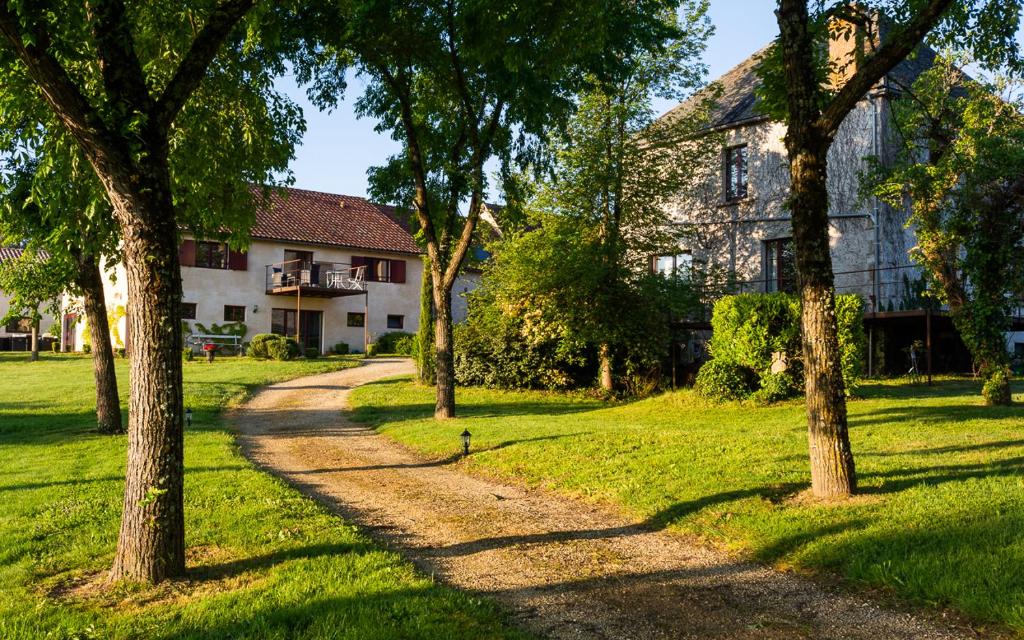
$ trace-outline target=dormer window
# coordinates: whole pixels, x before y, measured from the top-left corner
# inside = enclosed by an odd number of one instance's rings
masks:
[[[727,201],[739,200],[746,197],[748,180],[747,167],[747,145],[742,145],[725,149],[725,192]]]

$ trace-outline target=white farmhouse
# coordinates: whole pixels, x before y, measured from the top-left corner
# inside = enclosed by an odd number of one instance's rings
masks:
[[[6,323],[0,323],[0,351],[31,351],[31,321],[24,317],[17,317]],[[39,325],[39,333],[42,340],[57,320],[47,304],[40,308],[42,318]],[[0,250],[0,263],[10,260],[17,260],[22,256],[23,248],[16,246],[2,246]],[[0,319],[5,318],[10,310],[10,296],[0,290]]]
[[[259,333],[274,333],[297,338],[303,346],[325,353],[342,342],[352,351],[361,351],[383,333],[394,331],[417,332],[419,321],[419,298],[422,270],[421,251],[409,232],[393,218],[390,208],[376,205],[363,198],[290,188],[273,192],[268,206],[258,208],[248,251],[233,251],[223,242],[187,237],[180,248],[184,320],[192,336],[207,335],[226,324],[244,323],[246,340]],[[115,348],[124,347],[129,340],[125,314],[130,301],[122,264],[106,273],[105,294]],[[85,326],[72,314],[65,315],[65,327],[76,327],[67,334],[75,345],[65,345],[66,350],[80,350]]]

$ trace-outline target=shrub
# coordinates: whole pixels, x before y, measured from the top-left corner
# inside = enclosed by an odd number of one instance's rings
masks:
[[[396,331],[382,334],[375,340],[376,349],[375,353],[380,354],[384,353],[389,354],[412,355],[413,349],[414,335],[406,332]]]
[[[194,354],[192,348],[183,348],[182,352],[182,356],[184,361],[192,361],[194,358]]]
[[[51,351],[54,353],[58,353],[60,350],[60,343],[56,341],[52,342],[51,343]]]
[[[274,360],[291,360],[292,356],[284,339],[277,339],[266,343],[266,347],[267,357]]]
[[[1006,367],[999,367],[992,370],[988,375],[982,387],[982,394],[985,400],[986,404],[995,406],[998,405],[1009,405],[1012,401],[1009,385],[1011,375],[1010,370]]]
[[[770,373],[760,378],[760,388],[751,395],[750,399],[758,404],[766,405],[790,398],[800,393],[802,389],[802,383],[789,371],[774,374]]]
[[[266,358],[270,357],[268,351],[268,345],[283,338],[275,334],[261,333],[263,334],[256,334],[250,341],[247,353],[250,357],[259,358]]]
[[[377,343],[368,343],[366,349],[366,356],[375,356],[381,353]]]
[[[722,359],[714,359],[705,363],[698,372],[694,388],[699,395],[709,400],[720,402],[743,399],[750,395],[753,389],[752,380],[749,370],[742,366]]]
[[[345,355],[349,353],[349,345],[344,342],[340,342],[335,344],[333,348],[333,352],[338,355]]]
[[[125,347],[119,347],[114,350],[117,356],[123,359],[127,359],[128,355]]]
[[[304,353],[304,357],[308,359],[317,359],[320,355],[320,351],[315,348],[306,348]]]
[[[867,348],[863,322],[864,308],[863,300],[857,295],[848,294],[836,296],[836,312],[842,372],[847,395],[852,394],[859,384],[860,379],[864,373],[864,361]]]
[[[90,354],[91,352],[91,346],[88,342],[84,342],[82,346],[82,353],[85,354]]]

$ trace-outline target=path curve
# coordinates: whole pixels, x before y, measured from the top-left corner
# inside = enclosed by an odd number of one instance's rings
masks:
[[[231,414],[244,453],[254,462],[329,506],[448,584],[494,597],[508,608],[516,623],[544,636],[559,639],[593,638],[606,639],[689,638],[766,639],[770,638],[937,639],[977,637],[971,630],[884,608],[865,599],[837,593],[802,578],[733,559],[667,532],[654,531],[603,508],[462,474],[458,466],[424,459],[346,417],[347,395],[354,386],[414,371],[406,359],[375,359],[359,367],[280,383],[267,387]]]

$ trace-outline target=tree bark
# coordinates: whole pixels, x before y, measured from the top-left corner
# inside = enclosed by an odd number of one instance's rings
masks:
[[[32,321],[31,327],[30,338],[31,342],[30,347],[30,361],[35,362],[39,360],[38,341],[39,320],[37,319]]]
[[[789,112],[785,139],[791,172],[790,208],[802,307],[801,317],[809,448],[813,494],[823,498],[839,498],[851,495],[856,489],[854,461],[848,435],[847,415],[838,339],[832,267],[828,231],[827,155],[832,140],[828,129],[820,126],[818,98],[820,89],[814,71],[815,44],[809,31],[806,2],[794,0],[781,0],[778,15],[786,81]]]
[[[435,327],[435,358],[436,394],[435,419],[450,419],[455,417],[455,387],[453,329],[451,310],[451,285],[439,284],[435,277],[434,286]]]
[[[100,432],[110,434],[124,433],[114,361],[113,350],[110,337],[101,272],[96,257],[91,255],[79,254],[76,258],[78,269],[77,286],[82,291],[85,311],[89,328],[92,347],[92,355],[96,394],[97,427]]]
[[[165,155],[157,158],[139,192],[112,194],[111,200],[122,227],[123,253],[130,304],[127,310],[130,360],[129,439],[124,506],[117,551],[111,574],[113,580],[156,582],[185,574],[183,498],[183,413],[180,317],[181,284],[177,245],[177,232]]]
[[[613,369],[610,345],[607,343],[602,343],[599,347],[599,361],[600,383],[601,389],[607,392],[613,392]]]

